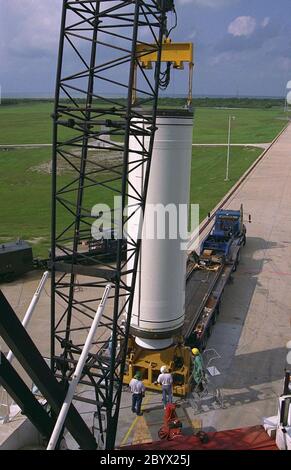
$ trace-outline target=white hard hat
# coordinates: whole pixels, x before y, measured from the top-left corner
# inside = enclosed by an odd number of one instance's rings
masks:
[[[167,371],[167,365],[166,367],[165,365],[161,367],[160,372],[162,373],[166,373]]]

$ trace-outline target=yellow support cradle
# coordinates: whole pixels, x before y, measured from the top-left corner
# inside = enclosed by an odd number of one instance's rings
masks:
[[[173,377],[173,391],[174,395],[183,397],[187,396],[189,389],[190,378],[192,370],[192,353],[190,348],[183,345],[183,343],[177,344],[164,350],[153,351],[144,349],[136,345],[134,340],[131,336],[129,340],[125,371],[123,379],[124,384],[128,384],[138,371],[141,373],[143,382],[147,389],[157,391],[161,391],[161,387],[155,383],[160,373],[160,368],[165,364],[171,372]]]

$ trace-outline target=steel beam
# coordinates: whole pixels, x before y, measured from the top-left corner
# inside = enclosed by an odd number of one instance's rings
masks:
[[[0,335],[6,343],[34,383],[35,383],[52,408],[55,414],[58,415],[64,400],[66,391],[57,380],[30,337],[26,331],[2,292],[0,290]],[[82,449],[96,449],[97,445],[95,440],[92,434],[75,407],[71,405],[66,422],[66,427],[78,443]]]
[[[54,420],[50,417],[18,374],[2,352],[0,352],[0,383],[26,416],[37,429],[43,437],[49,439],[54,427]]]

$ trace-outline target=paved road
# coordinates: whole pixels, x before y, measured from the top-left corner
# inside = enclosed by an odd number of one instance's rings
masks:
[[[223,358],[216,364],[222,375],[215,381],[224,389],[226,410],[215,410],[206,402],[201,416],[204,426],[217,429],[224,429],[259,424],[264,416],[276,415],[278,395],[282,393],[282,382],[287,356],[286,344],[291,338],[291,212],[291,161],[290,157],[291,143],[291,125],[287,129],[232,198],[227,207],[237,209],[243,202],[246,215],[251,212],[253,222],[248,227],[248,243],[243,251],[240,267],[235,275],[233,284],[227,287],[223,298],[221,315],[208,346],[216,349]]]
[[[0,149],[4,150],[21,149],[27,149],[52,147],[52,144],[18,144],[10,145],[12,144],[5,145],[7,144],[1,144],[0,147]]]
[[[231,144],[231,147],[254,147],[261,148],[265,150],[269,147],[271,143],[261,143],[255,144],[257,143],[253,143],[251,144]],[[227,143],[223,144],[219,143],[221,144],[203,144],[195,143],[197,144],[192,144],[193,147],[227,147],[228,145]]]

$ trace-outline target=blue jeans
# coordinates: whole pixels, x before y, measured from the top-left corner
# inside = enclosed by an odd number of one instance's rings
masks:
[[[141,406],[143,397],[142,393],[138,393],[140,394],[132,394],[132,412],[136,412],[136,414],[140,414],[141,412]]]
[[[162,398],[164,406],[168,405],[166,404],[168,403],[172,403],[173,396],[172,391],[172,385],[163,385],[162,388]]]

